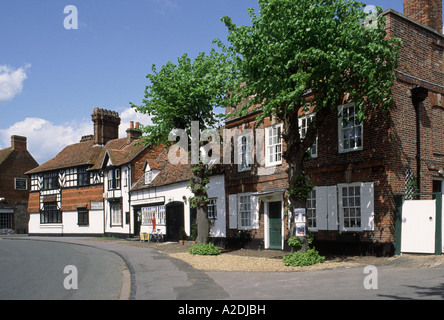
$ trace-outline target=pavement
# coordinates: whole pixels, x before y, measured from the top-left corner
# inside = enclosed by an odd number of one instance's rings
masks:
[[[367,269],[362,266],[313,271],[283,272],[225,272],[197,270],[187,263],[171,257],[152,248],[128,245],[121,241],[63,237],[22,237],[16,236],[11,238],[33,241],[58,241],[90,246],[113,252],[121,257],[129,267],[122,274],[123,282],[120,299],[125,300],[224,300],[296,300],[300,299],[335,300],[361,299],[365,300],[388,299],[444,299],[444,264],[432,256],[421,258],[402,256],[396,259],[387,259],[386,263]]]

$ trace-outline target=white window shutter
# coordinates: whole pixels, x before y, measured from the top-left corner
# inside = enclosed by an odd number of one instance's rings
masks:
[[[369,231],[374,231],[374,183],[362,183],[361,186],[361,226],[362,230]]]
[[[316,192],[316,229],[319,230],[328,230],[327,218],[328,214],[328,187],[317,187],[315,188]]]
[[[259,229],[259,197],[254,196],[250,196],[251,206],[251,211],[252,225],[251,223],[252,229]]]
[[[237,229],[238,227],[237,208],[237,196],[236,194],[232,194],[230,195],[229,196],[229,228],[232,229]]]
[[[328,207],[327,210],[328,210],[327,219],[328,230],[338,230],[338,206],[337,191],[337,187],[335,186],[330,186],[329,185],[327,195],[328,193],[327,200]]]

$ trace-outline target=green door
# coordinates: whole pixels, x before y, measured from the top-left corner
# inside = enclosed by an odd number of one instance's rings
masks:
[[[280,200],[276,202],[268,202],[269,208],[269,214],[268,212],[269,220],[269,249],[282,249],[282,219],[281,215],[282,209],[282,204]]]

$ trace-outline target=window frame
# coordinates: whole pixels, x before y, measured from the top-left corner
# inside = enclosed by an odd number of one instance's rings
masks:
[[[42,190],[53,190],[60,189],[60,187],[58,173],[57,171],[51,171],[43,174],[43,182],[41,191]]]
[[[113,227],[122,227],[123,225],[123,208],[122,203],[123,202],[119,201],[118,202],[114,202],[109,204],[110,212],[110,226]]]
[[[62,213],[59,209],[56,201],[53,202],[44,202],[43,204],[43,208],[40,212],[40,224],[61,224],[62,222]]]
[[[208,220],[209,218],[212,222],[213,221],[217,220],[217,198],[210,198],[207,205],[208,209]],[[210,209],[211,208],[213,209]]]
[[[89,210],[86,208],[88,207],[79,207],[78,209],[77,207],[78,221],[78,225],[81,226],[88,226],[89,224]]]
[[[108,170],[108,176],[107,180],[108,186],[108,190],[120,190],[121,188],[121,174],[120,168],[113,168]]]
[[[249,193],[241,193],[243,194],[238,194],[237,199],[237,203],[238,209],[237,207],[238,217],[238,229],[241,230],[248,230],[253,229],[253,214],[251,204],[251,194]],[[248,210],[246,210],[241,206],[243,205],[247,205]],[[242,201],[242,199],[247,199],[245,204]],[[243,225],[243,222],[248,222],[248,224]]]
[[[251,130],[246,131],[248,132],[243,133],[238,136],[238,157],[237,161],[238,165],[238,172],[249,171],[251,170],[252,166],[252,149],[253,151],[252,144],[252,135],[253,137]],[[245,139],[245,146],[242,140]]]
[[[15,177],[14,180],[14,190],[23,191],[27,191],[28,189],[28,179],[26,178]],[[25,188],[17,188],[17,182],[20,181],[22,182],[25,181]]]
[[[316,113],[312,112],[314,113],[310,113],[304,114],[305,115],[299,117],[298,121],[299,127],[299,131],[301,140],[305,138],[306,134],[306,132],[314,117],[315,117]],[[313,144],[307,151],[313,159],[318,157],[318,136],[316,136],[316,138]]]
[[[282,123],[280,123],[267,127],[265,131],[265,155],[266,153],[265,165],[266,167],[280,165],[282,164],[282,154],[283,150],[282,145],[282,131],[283,127]],[[280,142],[274,143],[270,143],[270,139],[276,138]],[[272,131],[276,129],[276,134]],[[273,156],[273,160],[270,159],[271,156]]]
[[[316,188],[312,188],[314,189],[311,191],[309,196],[306,201],[306,215],[307,227],[311,230],[317,230],[318,226],[317,225],[317,214],[316,199],[317,201],[316,194]]]
[[[349,104],[340,105],[338,113],[339,113],[338,120],[338,149],[339,153],[344,153],[363,150],[364,138],[364,129],[363,122],[358,123],[357,120],[356,108],[354,103],[347,103]],[[348,123],[353,123],[349,126],[345,126],[344,119],[344,110],[353,108],[353,117],[346,117],[353,120],[346,121]],[[347,140],[350,141],[354,141],[354,146],[350,146],[350,144],[346,147],[345,145]],[[350,139],[345,137],[346,133],[350,130],[353,135],[354,136],[350,135]],[[356,135],[355,130],[359,130],[361,135]],[[358,143],[360,140],[360,145]]]
[[[89,186],[90,184],[90,175],[87,167],[78,167],[77,170],[77,186]]]

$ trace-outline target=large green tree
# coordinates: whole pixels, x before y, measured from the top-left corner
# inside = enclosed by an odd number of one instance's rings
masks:
[[[190,181],[190,188],[194,195],[190,202],[197,210],[198,243],[205,243],[209,242],[210,223],[208,218],[207,207],[208,200],[207,193],[210,171],[209,158],[217,159],[218,154],[210,155],[212,150],[218,151],[217,146],[218,136],[208,129],[216,129],[221,117],[215,112],[215,107],[222,107],[226,101],[225,96],[227,84],[232,82],[228,56],[213,49],[208,55],[201,51],[193,61],[186,53],[178,59],[177,64],[169,61],[158,70],[154,64],[151,73],[147,75],[149,82],[145,90],[145,97],[141,105],[131,104],[138,112],[148,114],[151,118],[153,125],[141,125],[145,134],[145,143],[157,145],[161,144],[170,147],[169,160],[174,163],[191,164],[192,177]],[[217,148],[207,148],[209,143],[216,147]]]
[[[394,70],[396,66],[400,41],[387,37],[382,9],[378,7],[376,15],[369,16],[364,10],[365,4],[350,0],[259,0],[260,9],[259,16],[250,8],[252,26],[236,26],[229,17],[222,18],[229,31],[228,40],[231,44],[231,49],[238,54],[238,67],[245,85],[235,93],[244,98],[249,97],[248,102],[242,109],[241,113],[252,111],[250,106],[259,105],[262,112],[258,117],[259,123],[268,117],[275,117],[283,123],[282,137],[287,147],[282,156],[288,164],[288,195],[292,208],[304,208],[310,185],[304,173],[303,164],[305,153],[313,144],[317,135],[317,129],[333,111],[336,115],[339,102],[346,96],[349,103],[354,103],[359,121],[363,121],[368,113],[388,109],[392,99],[390,89],[394,81]],[[314,110],[316,114],[303,139],[300,135],[297,112],[309,110],[311,106],[315,106]],[[291,229],[294,235],[294,223]]]

